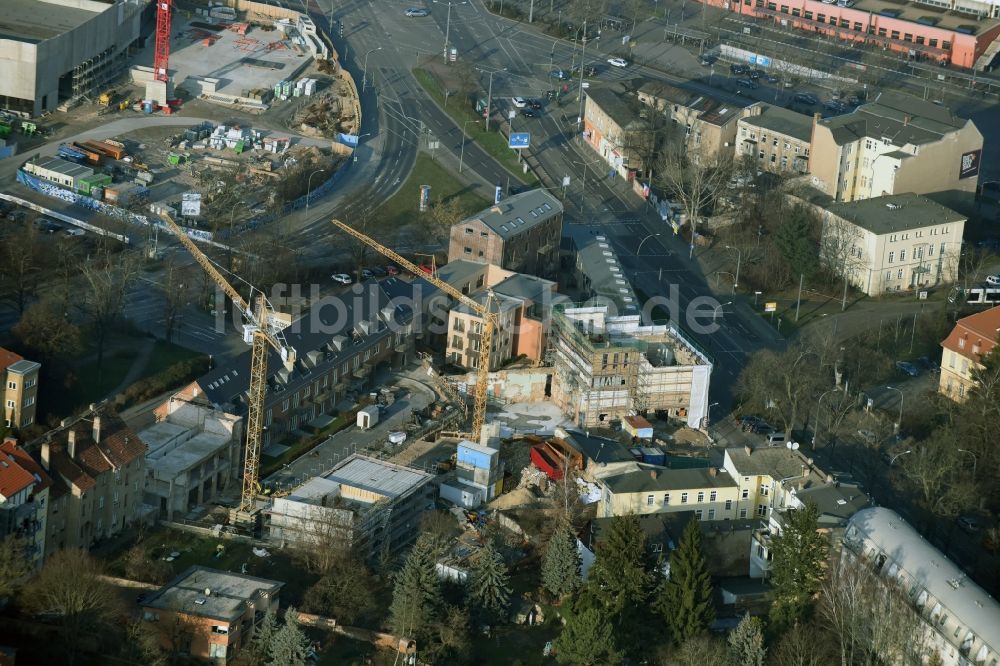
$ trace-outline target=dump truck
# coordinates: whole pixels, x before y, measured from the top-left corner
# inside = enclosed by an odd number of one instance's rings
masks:
[[[99,104],[102,106],[109,106],[116,97],[116,92],[113,90],[109,90],[102,93],[99,98]]]

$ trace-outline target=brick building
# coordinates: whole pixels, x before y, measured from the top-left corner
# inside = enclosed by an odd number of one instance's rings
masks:
[[[537,189],[511,196],[451,227],[448,260],[464,259],[496,265],[508,270],[543,277],[555,276],[558,268],[557,261],[562,225],[563,207],[559,200],[544,190]]]

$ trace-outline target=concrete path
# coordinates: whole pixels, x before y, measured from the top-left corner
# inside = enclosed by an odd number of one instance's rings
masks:
[[[155,346],[155,340],[151,339],[145,339],[129,370],[124,377],[118,386],[109,393],[105,398],[107,400],[112,400],[119,394],[123,392],[140,378],[144,372],[152,356]]]

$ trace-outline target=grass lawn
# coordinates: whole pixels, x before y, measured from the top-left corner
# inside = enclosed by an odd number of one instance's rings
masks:
[[[473,636],[472,645],[472,663],[488,666],[507,666],[517,659],[526,666],[542,665],[550,662],[542,655],[546,642],[555,640],[559,632],[556,624],[547,621],[545,625],[532,627],[512,625],[504,625],[496,628],[492,637],[487,637],[480,635]]]
[[[457,197],[465,214],[472,214],[489,206],[492,202],[474,192],[473,186],[465,185],[458,180],[446,169],[425,154],[419,152],[412,172],[396,194],[382,204],[378,211],[381,223],[389,229],[397,229],[410,225],[418,215],[419,190],[421,185],[431,186],[430,202],[447,201]]]
[[[72,368],[77,380],[72,386],[60,390],[57,398],[61,407],[56,412],[70,414],[82,407],[101,400],[121,382],[129,371],[138,352],[132,349],[106,351],[100,374],[96,358]]]
[[[208,537],[167,529],[162,529],[148,535],[144,540],[153,557],[161,558],[175,551],[181,554],[170,565],[175,576],[194,564],[226,571],[240,572],[245,562],[247,575],[282,581],[286,583],[281,592],[281,604],[283,608],[289,605],[300,606],[305,591],[318,580],[317,576],[308,573],[298,566],[283,552],[270,549],[271,557],[263,558],[253,555],[251,544]],[[122,574],[124,554],[110,564],[111,571]],[[217,557],[219,544],[223,546],[222,554]]]
[[[201,357],[203,355],[171,343],[167,343],[158,339],[155,343],[154,349],[149,361],[141,376],[143,378],[153,376],[165,370],[178,363]]]
[[[516,151],[508,147],[508,141],[492,122],[493,129],[487,133],[483,122],[469,124],[465,126],[466,121],[483,120],[473,110],[459,100],[453,102],[449,97],[449,104],[445,107],[445,97],[442,83],[435,74],[423,68],[414,68],[412,73],[428,94],[438,102],[459,127],[466,127],[468,137],[479,144],[486,152],[492,156],[506,169],[530,185],[538,184],[538,180],[531,171],[523,173]]]

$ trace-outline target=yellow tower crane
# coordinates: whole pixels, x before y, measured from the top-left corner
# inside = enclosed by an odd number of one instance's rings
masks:
[[[474,392],[472,431],[473,437],[481,437],[485,420],[488,384],[493,335],[498,323],[497,313],[492,312],[492,292],[490,292],[485,306],[476,301],[434,275],[428,275],[417,266],[394,251],[384,246],[373,239],[338,220],[332,220],[333,224],[343,231],[394,262],[411,273],[428,281],[479,315],[483,321],[480,343],[480,352],[477,379]]]
[[[244,341],[252,347],[244,470],[241,500],[234,517],[236,522],[243,524],[254,523],[257,515],[255,500],[258,487],[258,476],[262,434],[269,348],[276,350],[285,364],[290,368],[296,361],[296,351],[287,344],[282,331],[291,324],[291,315],[277,312],[262,293],[250,297],[253,306],[233,287],[183,230],[166,214],[159,215],[169,230],[173,233],[201,267],[224,292],[244,318],[243,333]]]

